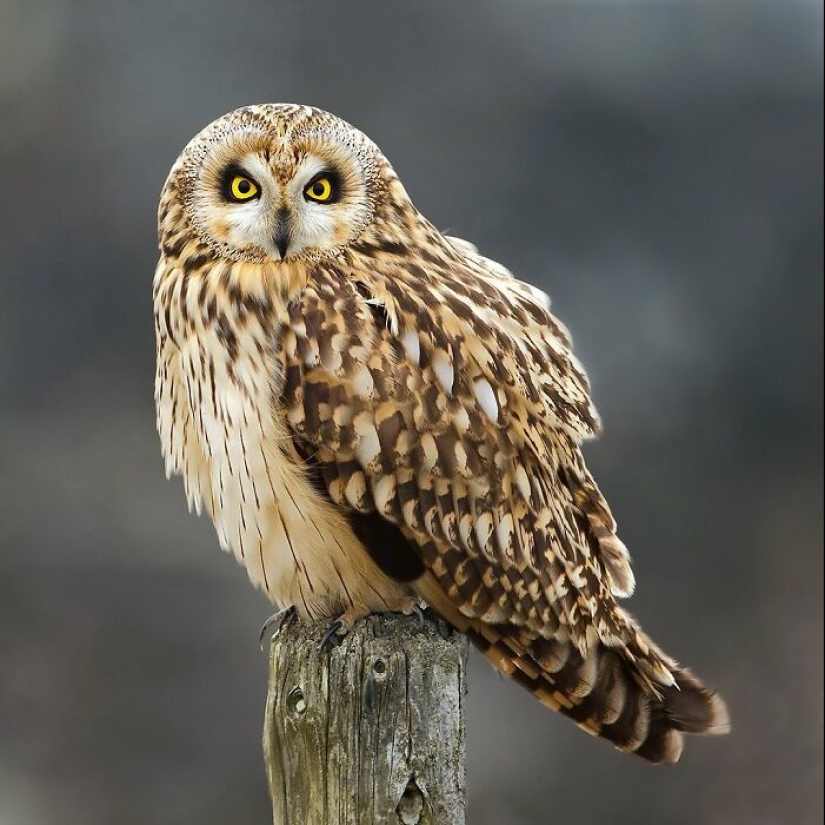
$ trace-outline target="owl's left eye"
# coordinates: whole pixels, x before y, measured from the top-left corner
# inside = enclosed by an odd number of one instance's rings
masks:
[[[259,195],[259,189],[255,182],[246,175],[239,173],[235,173],[228,177],[226,189],[226,193],[229,199],[238,202],[245,202],[251,200]]]
[[[337,183],[333,176],[325,173],[321,173],[313,178],[304,190],[304,195],[306,199],[321,203],[327,203],[332,202],[337,199]]]

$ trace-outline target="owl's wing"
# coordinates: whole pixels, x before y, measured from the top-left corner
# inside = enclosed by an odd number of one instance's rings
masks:
[[[521,625],[543,636],[570,639],[583,650],[598,637],[605,641],[624,637],[621,611],[613,611],[614,596],[630,594],[634,585],[626,550],[616,536],[614,519],[582,461],[578,441],[596,432],[598,422],[584,373],[572,356],[566,332],[550,314],[544,295],[451,243],[442,254],[423,265],[380,255],[371,271],[356,271],[355,266],[316,268],[305,290],[291,305],[281,347],[284,373],[282,391],[287,421],[303,452],[322,468],[329,495],[341,507],[364,513],[376,512],[399,527],[419,548],[421,557],[448,596],[466,616]]]

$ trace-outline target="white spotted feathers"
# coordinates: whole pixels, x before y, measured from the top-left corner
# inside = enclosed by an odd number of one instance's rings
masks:
[[[158,427],[168,472],[182,475],[190,505],[212,517],[222,546],[231,550],[269,597],[305,617],[353,620],[371,611],[408,609],[421,598],[472,639],[496,667],[587,730],[653,762],[676,762],[686,733],[723,733],[729,726],[723,702],[650,640],[616,601],[631,594],[635,584],[627,550],[616,534],[615,519],[584,462],[580,445],[601,429],[585,372],[572,353],[570,338],[543,292],[518,280],[465,241],[444,236],[417,211],[385,157],[365,135],[331,115],[309,107],[277,104],[245,108],[219,119],[191,142],[173,168],[162,195],[159,213],[161,257],[154,282]]]

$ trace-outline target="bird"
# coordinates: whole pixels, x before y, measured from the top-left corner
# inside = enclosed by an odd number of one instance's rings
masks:
[[[345,635],[366,614],[430,608],[477,646],[495,668],[590,733],[656,764],[678,762],[686,734],[723,734],[731,727],[723,699],[654,643],[619,602],[632,594],[636,581],[613,515],[583,459],[582,446],[601,431],[587,375],[574,354],[567,328],[551,313],[549,297],[464,241],[441,232],[417,210],[385,155],[363,132],[324,110],[300,104],[261,104],[240,108],[207,125],[182,151],[163,186],[158,213],[160,256],[153,283],[157,423],[167,475],[181,475],[190,509],[211,516],[221,547],[233,553],[268,599],[303,620],[329,621],[330,634]]]

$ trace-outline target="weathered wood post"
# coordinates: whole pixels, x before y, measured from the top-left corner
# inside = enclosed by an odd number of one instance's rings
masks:
[[[275,825],[465,825],[465,693],[466,639],[438,620],[428,617],[422,628],[418,618],[393,615],[367,617],[328,654],[318,651],[325,625],[291,623],[271,642],[269,687],[264,730],[264,750]]]

